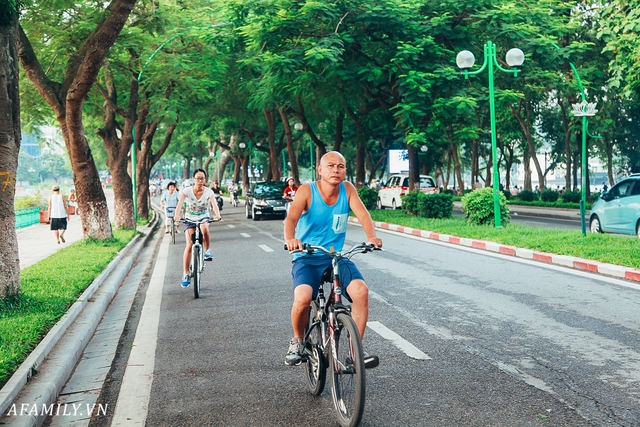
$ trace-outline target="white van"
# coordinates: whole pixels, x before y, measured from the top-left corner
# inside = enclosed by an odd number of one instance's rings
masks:
[[[388,207],[394,209],[400,208],[402,204],[401,197],[409,192],[409,179],[407,174],[395,174],[390,176],[386,182],[379,191],[378,196],[378,208],[381,209]],[[425,175],[420,175],[420,191],[428,194],[437,192],[437,188],[434,180],[431,176]]]

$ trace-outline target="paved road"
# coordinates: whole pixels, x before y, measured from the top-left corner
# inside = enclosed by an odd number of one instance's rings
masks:
[[[367,403],[362,426],[537,426],[640,425],[639,397],[640,345],[637,332],[640,321],[639,287],[633,284],[543,264],[384,233],[386,251],[356,258],[371,287],[371,323],[365,341],[370,352],[381,355],[381,366],[367,373]],[[182,290],[179,285],[182,244],[170,245],[165,237],[157,248],[156,262],[138,293],[112,368],[98,399],[108,409],[90,425],[204,426],[335,425],[328,392],[315,399],[306,392],[301,368],[284,367],[283,359],[290,336],[289,315],[291,294],[288,256],[281,248],[282,223],[278,220],[254,222],[243,219],[242,208],[225,207],[223,222],[212,225],[215,260],[205,268],[202,298],[194,301],[191,290]],[[350,226],[350,244],[363,239],[361,228]],[[417,359],[406,354],[409,343],[430,359]],[[401,336],[404,342],[386,339],[385,327]]]

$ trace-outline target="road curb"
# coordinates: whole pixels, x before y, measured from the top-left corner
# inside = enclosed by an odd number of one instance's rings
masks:
[[[374,221],[376,228],[419,237],[472,248],[494,252],[515,257],[538,261],[570,268],[633,281],[640,282],[640,270],[596,261],[583,259],[571,256],[553,254],[476,239],[463,238],[389,223]],[[358,219],[350,216],[349,221],[358,224]]]
[[[23,403],[28,404],[30,410],[37,407],[36,415],[31,414],[9,418],[12,426],[40,426],[44,421],[45,417],[42,413],[41,409],[54,403],[62,388],[72,373],[83,352],[124,279],[143,248],[158,220],[158,215],[154,212],[154,218],[147,227],[150,231],[142,235],[138,234],[123,248],[104,270],[89,286],[30,354],[0,391],[0,424],[9,420],[7,416],[9,410],[15,402],[18,410]],[[41,367],[47,358],[55,353],[55,357],[51,357],[51,366]],[[64,336],[74,334],[68,343],[63,342]],[[24,401],[16,403],[18,397]]]

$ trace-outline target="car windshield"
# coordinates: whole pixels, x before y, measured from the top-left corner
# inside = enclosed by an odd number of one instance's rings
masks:
[[[423,188],[433,188],[435,187],[435,183],[434,182],[431,178],[425,177],[421,177],[420,180],[420,187]]]
[[[422,177],[421,175],[420,180],[420,188],[432,188],[436,187],[434,182],[431,178],[427,177]],[[403,181],[403,186],[408,188],[409,184],[409,178],[405,177]]]
[[[265,198],[277,196],[282,196],[283,192],[283,184],[277,183],[261,183],[256,185],[253,192],[253,196],[256,198]]]

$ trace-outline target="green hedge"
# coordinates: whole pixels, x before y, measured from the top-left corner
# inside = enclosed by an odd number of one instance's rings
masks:
[[[402,196],[402,207],[406,210],[407,214],[419,216],[425,218],[451,218],[453,210],[453,200],[451,194],[426,194],[419,191],[414,191]]]

